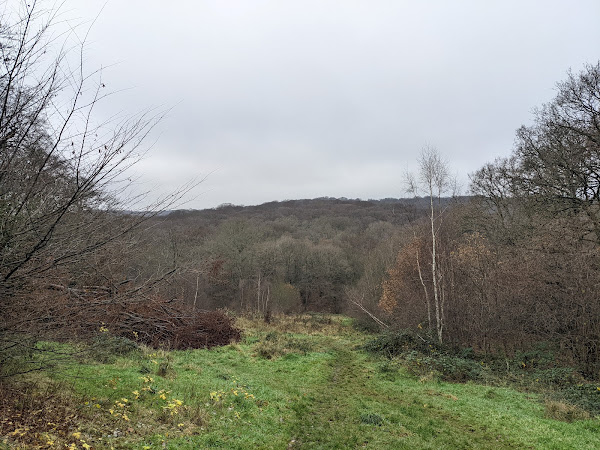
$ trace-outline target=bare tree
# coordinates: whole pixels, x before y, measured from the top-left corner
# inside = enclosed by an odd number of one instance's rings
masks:
[[[144,155],[143,141],[161,118],[161,114],[149,110],[122,120],[116,119],[98,123],[93,119],[96,106],[108,96],[101,71],[85,72],[84,65],[85,32],[83,38],[79,37],[77,27],[62,35],[56,25],[58,10],[45,10],[35,0],[20,2],[20,8],[15,12],[7,6],[0,13],[0,334],[16,331],[7,321],[16,299],[68,265],[81,264],[93,253],[126,235],[159,211],[172,205],[194,186],[194,181],[148,206],[143,195],[131,197],[127,195],[132,185],[125,172]],[[146,212],[131,214],[143,206]]]
[[[568,79],[557,84],[557,95],[552,101],[534,110],[534,125],[520,127],[517,131],[515,148],[510,158],[497,160],[481,169],[472,176],[472,191],[486,199],[495,209],[498,214],[506,214],[507,208],[498,207],[499,203],[514,205],[514,201],[507,200],[516,199],[536,214],[545,214],[551,218],[558,216],[565,217],[579,216],[581,237],[598,245],[600,241],[600,159],[600,62],[587,65],[578,75],[568,71]]]
[[[528,341],[544,341],[556,343],[563,353],[577,362],[583,373],[590,376],[597,376],[600,363],[598,298],[597,294],[600,236],[600,62],[585,65],[580,73],[569,72],[566,80],[557,84],[557,95],[549,102],[534,110],[533,123],[518,129],[512,154],[487,165],[471,176],[471,190],[478,198],[472,228],[482,231],[485,245],[481,246],[475,241],[463,246],[462,270],[470,285],[480,290],[481,303],[490,311],[486,333],[491,341],[505,341],[515,348],[524,347]],[[489,248],[494,258],[486,257],[484,250]],[[471,305],[478,301],[470,295]],[[461,283],[462,290],[468,283]],[[455,254],[461,256],[461,249]]]
[[[432,290],[434,304],[436,324],[436,331],[439,342],[443,341],[445,294],[442,283],[443,273],[439,270],[440,264],[438,255],[439,241],[438,234],[444,211],[441,201],[442,196],[453,192],[456,184],[449,174],[448,164],[441,156],[437,149],[427,145],[422,150],[418,160],[419,168],[417,175],[407,174],[406,179],[408,187],[407,191],[416,195],[423,191],[429,198],[429,213],[431,248],[431,258],[430,262]],[[428,312],[431,310],[429,296],[424,282]],[[423,280],[420,270],[420,263],[417,255],[417,263],[421,281]]]
[[[179,199],[189,186],[144,208],[149,211],[132,216],[122,212],[141,208],[141,197],[125,197],[130,184],[124,173],[144,155],[143,142],[162,115],[148,111],[116,123],[95,123],[92,115],[99,102],[106,97],[100,71],[85,74],[83,64],[84,39],[78,46],[78,67],[72,68],[73,55],[62,47],[54,57],[51,30],[56,12],[43,10],[34,2],[22,2],[20,17],[13,17],[7,12],[0,19],[0,105],[0,268],[0,283],[4,288],[8,283],[19,281],[85,255],[127,232],[160,209]]]

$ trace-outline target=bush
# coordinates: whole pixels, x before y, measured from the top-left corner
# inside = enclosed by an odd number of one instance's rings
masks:
[[[372,319],[366,316],[362,316],[355,318],[352,322],[352,326],[358,331],[367,333],[374,334],[381,332],[381,327]]]
[[[582,381],[581,375],[577,373],[577,371],[572,368],[564,367],[555,367],[553,368],[533,371],[531,376],[535,377],[536,381],[555,387],[569,387]]]
[[[413,375],[425,375],[434,374],[445,381],[460,382],[475,381],[481,379],[483,374],[482,366],[475,361],[466,359],[456,356],[440,354],[432,356],[423,355],[419,352],[413,351],[407,353],[403,356],[405,361],[409,363],[407,368]]]
[[[455,356],[446,355],[442,355],[438,357],[428,358],[431,362],[433,367],[441,374],[441,378],[446,381],[464,382],[477,380],[481,378],[482,372],[482,366],[475,361]]]
[[[373,340],[366,343],[363,348],[367,351],[372,353],[381,354],[389,358],[400,356],[408,351],[416,350],[426,354],[432,351],[439,351],[440,347],[433,337],[426,335],[420,335],[411,330],[400,330],[398,331],[389,331],[381,334]]]
[[[407,369],[415,375],[429,375],[433,373],[446,381],[465,382],[471,380],[478,380],[482,378],[483,368],[476,358],[474,351],[469,348],[463,349],[447,347],[439,344],[433,336],[426,334],[422,335],[409,330],[401,330],[399,331],[382,333],[375,339],[365,344],[364,349],[370,352],[383,355],[390,359],[395,358],[402,358],[407,364]]]
[[[517,352],[514,357],[514,360],[524,368],[527,369],[546,369],[556,367],[557,357],[558,352],[547,343],[539,343],[529,350]]]
[[[600,416],[600,390],[597,384],[587,383],[581,383],[563,387],[551,396],[556,400],[567,402],[589,412],[590,413],[595,416]]]
[[[92,339],[88,354],[92,358],[97,361],[103,363],[109,363],[113,362],[116,356],[121,356],[142,351],[136,342],[121,336],[113,336],[107,333],[101,333]]]

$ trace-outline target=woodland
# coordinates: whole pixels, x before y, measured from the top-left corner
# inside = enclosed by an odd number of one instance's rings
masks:
[[[147,135],[162,115],[151,110],[116,123],[94,123],[94,109],[106,98],[100,72],[85,74],[81,49],[80,68],[65,70],[66,53],[54,53],[49,34],[54,18],[48,12],[26,6],[19,20],[0,24],[0,380],[7,380],[60,365],[62,355],[42,344],[48,341],[93,343],[105,329],[124,341],[159,349],[191,349],[225,345],[240,339],[235,317],[260,317],[266,324],[275,316],[314,313],[344,314],[354,318],[356,326],[373,333],[402,332],[447,348],[508,359],[540,348],[551,353],[555,367],[566,367],[581,380],[600,380],[600,73],[600,62],[591,63],[557,83],[555,97],[534,110],[531,123],[516,130],[514,149],[471,174],[468,194],[456,196],[443,152],[433,148],[414,149],[419,171],[406,177],[407,191],[395,198],[376,200],[334,198],[276,201],[256,206],[223,205],[203,211],[178,209],[179,201],[195,186],[193,182],[141,211],[142,197],[125,195],[130,187],[122,174],[139,159]]]
[[[158,345],[185,347],[200,345],[192,334],[209,310],[218,336],[230,324],[222,310],[263,315],[312,311],[354,314],[378,328],[409,329],[435,334],[436,340],[480,352],[509,354],[540,344],[550,345],[587,377],[600,377],[600,303],[598,299],[600,218],[600,63],[590,64],[557,84],[557,96],[533,111],[532,124],[517,129],[514,150],[470,175],[469,196],[453,195],[448,163],[436,148],[423,148],[418,157],[419,171],[405,180],[415,198],[374,200],[324,198],[275,202],[248,207],[227,204],[205,211],[176,210],[177,203],[192,187],[192,183],[137,213],[140,197],[128,197],[123,172],[138,160],[144,138],[161,117],[151,111],[110,124],[95,124],[93,110],[107,95],[99,71],[85,75],[81,53],[79,70],[65,71],[67,53],[54,53],[49,34],[54,20],[52,12],[25,5],[19,20],[1,22],[2,68],[0,80],[0,350],[3,372],[23,349],[32,349],[37,338],[86,339],[103,322],[110,323],[119,335]],[[208,331],[201,339],[209,343]]]

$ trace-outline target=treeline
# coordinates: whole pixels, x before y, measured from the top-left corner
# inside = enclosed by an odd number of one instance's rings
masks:
[[[283,201],[248,207],[225,205],[211,210],[195,211],[178,211],[153,219],[154,226],[147,232],[142,254],[154,256],[154,261],[145,263],[145,267],[155,267],[172,263],[178,273],[159,288],[160,296],[181,300],[194,307],[207,309],[222,308],[260,313],[313,311],[346,312],[348,290],[358,285],[368,272],[373,284],[371,304],[376,305],[381,287],[381,281],[386,269],[393,260],[402,240],[402,227],[422,216],[425,211],[422,199],[353,200],[329,198],[310,200]]]
[[[512,154],[488,164],[471,176],[471,190],[475,196],[469,204],[446,211],[436,206],[433,217],[434,236],[430,221],[415,230],[414,238],[401,249],[393,267],[389,269],[380,306],[399,327],[436,330],[441,325],[440,340],[486,352],[510,354],[543,344],[550,345],[566,363],[577,366],[586,377],[598,378],[600,374],[600,64],[595,64],[559,83],[557,96],[549,103],[535,110],[533,125],[519,128]],[[441,316],[431,318],[436,284]],[[434,241],[436,258],[432,258]]]

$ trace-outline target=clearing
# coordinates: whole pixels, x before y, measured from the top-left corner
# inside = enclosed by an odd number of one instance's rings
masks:
[[[93,359],[73,361],[69,367],[51,374],[30,376],[29,383],[29,408],[4,407],[1,425],[0,447],[77,448],[187,449],[210,448],[245,449],[346,449],[350,448],[395,449],[500,449],[507,448],[562,449],[600,449],[600,418],[595,418],[568,423],[548,418],[539,396],[501,387],[440,382],[432,377],[420,378],[410,375],[400,366],[366,353],[359,348],[370,337],[353,329],[348,318],[340,316],[305,315],[293,317],[275,317],[270,325],[259,320],[239,319],[238,324],[244,331],[242,343],[209,350],[163,352],[145,348],[118,357],[99,351]]]

